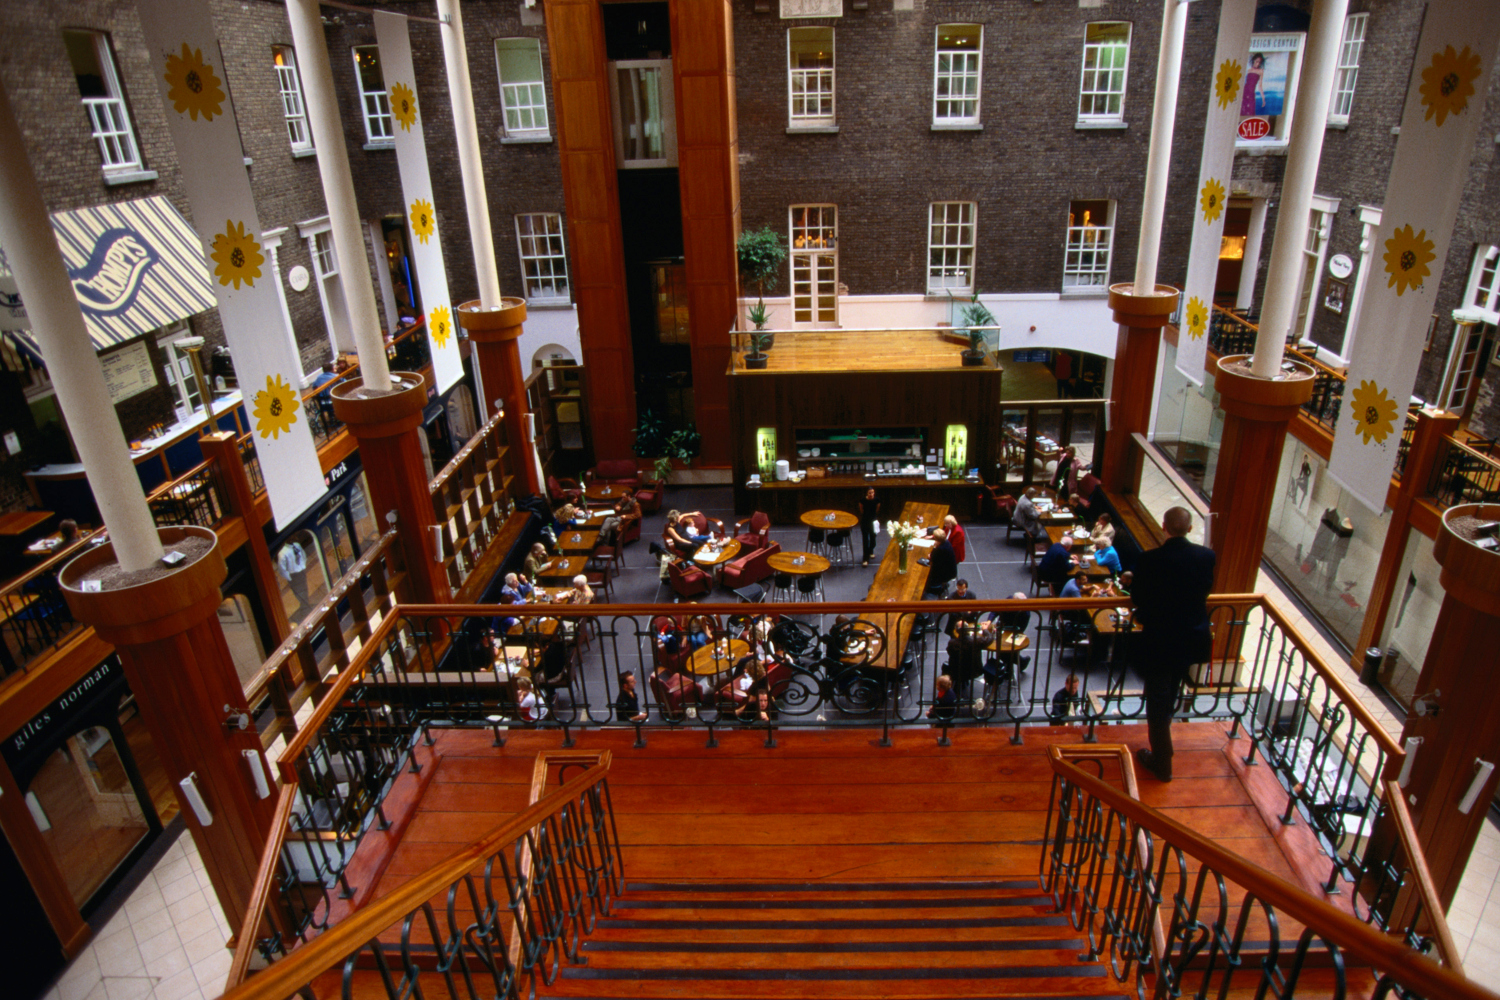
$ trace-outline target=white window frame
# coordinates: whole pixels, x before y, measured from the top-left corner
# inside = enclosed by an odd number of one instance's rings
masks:
[[[294,154],[314,152],[314,146],[294,47],[287,45],[272,45],[273,61],[284,118],[286,122],[290,147]],[[276,62],[277,57],[283,61]]]
[[[1133,23],[1126,21],[1096,21],[1085,24],[1078,107],[1078,122],[1087,124],[1123,122],[1125,102],[1128,82],[1130,46],[1133,38]],[[1099,25],[1124,25],[1128,34],[1124,42],[1088,42],[1088,30]],[[1119,68],[1100,69],[1098,63],[1099,53],[1106,50],[1123,49],[1124,61]],[[1118,86],[1099,87],[1097,77],[1101,74],[1112,76],[1117,71],[1119,75]],[[1107,106],[1114,97],[1119,101],[1116,110],[1097,111],[1097,102],[1103,100]],[[1091,102],[1090,110],[1085,110],[1085,102]],[[1094,77],[1094,86],[1090,86],[1091,73]],[[1091,55],[1095,65],[1090,65]]]
[[[523,281],[523,293],[529,304],[546,304],[567,305],[571,303],[571,293],[563,218],[560,213],[538,212],[516,214],[515,227]],[[543,227],[539,232],[535,227],[539,220]]]
[[[951,291],[971,295],[974,289],[975,252],[977,241],[977,206],[975,202],[934,202],[929,205],[928,273],[927,282],[928,293],[940,295]]]
[[[389,101],[389,95],[383,80],[383,67],[378,65],[379,50],[377,45],[362,45],[351,48],[355,74],[355,83],[360,95],[361,115],[364,122],[368,146],[394,146],[394,124]],[[375,53],[377,61],[376,71],[382,76],[380,89],[372,91],[366,90],[360,63],[360,54],[367,51]]]
[[[204,386],[198,385],[192,367],[190,357],[176,348],[174,341],[193,335],[186,322],[177,321],[158,331],[155,336],[157,346],[166,356],[166,363],[163,368],[166,381],[174,400],[174,408],[179,420],[190,419],[203,405]],[[193,396],[197,396],[197,405],[193,401]],[[205,378],[211,377],[205,372]]]
[[[121,85],[108,36],[102,32],[68,28],[68,33],[86,35],[92,40],[106,97],[79,97],[90,120],[91,132],[101,156],[103,170],[106,175],[138,172],[142,169],[139,149]]]
[[[611,93],[612,122],[618,169],[643,169],[678,166],[676,134],[675,92],[671,59],[616,60],[608,64]],[[642,128],[649,130],[653,125],[659,132],[661,157],[632,156],[635,136],[626,136],[627,127],[634,127],[622,118],[621,72],[630,75],[653,73],[657,86],[654,94],[656,119],[651,119],[652,109],[639,104],[639,90],[631,86],[632,107]]]
[[[1104,201],[1107,205],[1108,216],[1103,226],[1090,221],[1086,226],[1081,219],[1073,219],[1066,231],[1064,253],[1063,292],[1106,293],[1109,285],[1109,269],[1112,262],[1112,247],[1114,223],[1117,207],[1115,201],[1106,199],[1074,199],[1069,201],[1069,215],[1074,216],[1073,206],[1089,202]]]
[[[1359,66],[1368,26],[1369,13],[1357,13],[1346,16],[1334,79],[1334,87],[1329,107],[1328,122],[1332,124],[1348,124],[1357,81]]]
[[[1312,327],[1321,301],[1319,296],[1323,279],[1333,220],[1337,215],[1341,200],[1314,195],[1310,207],[1302,252],[1304,256],[1303,281],[1310,275],[1312,279],[1310,287],[1300,287],[1297,301],[1299,310],[1305,308],[1303,323],[1294,331],[1299,343],[1310,343]]]
[[[305,240],[322,308],[331,349],[334,357],[356,349],[341,282],[339,260],[332,240],[330,220],[327,215],[298,223],[298,235]]]
[[[934,36],[934,71],[932,123],[936,127],[978,124],[980,120],[982,91],[982,59],[984,43],[983,25],[961,22],[936,25]],[[945,29],[952,29],[958,27],[977,28],[979,32],[979,44],[977,49],[943,47],[941,41]],[[973,104],[973,114],[944,113],[954,106],[962,106],[971,100]],[[954,84],[973,80],[972,99],[961,88],[955,91]],[[955,65],[960,59],[965,64],[960,67]],[[945,69],[944,62],[945,58],[949,61]]]
[[[1493,325],[1500,325],[1500,248],[1492,245],[1480,245],[1476,250],[1464,296],[1465,311],[1476,311],[1483,316],[1481,321]]]
[[[789,258],[791,278],[790,288],[793,325],[805,327],[836,327],[838,323],[838,210],[835,204],[798,204],[789,207]],[[819,277],[826,266],[832,269],[831,283],[834,290],[831,316],[822,312],[819,291]],[[804,318],[798,319],[798,287],[806,285]],[[809,212],[817,212],[816,220],[811,226],[807,224]],[[799,210],[803,213],[804,224],[799,226],[797,220]]]
[[[836,40],[834,28],[825,26],[790,27],[787,31],[787,56],[788,116],[789,128],[828,128],[836,125]],[[809,35],[815,32],[826,32],[830,53],[829,66],[806,69],[795,66],[793,62],[794,52],[793,39],[797,34]],[[808,103],[815,103],[819,109],[813,113],[807,113]],[[827,113],[821,109],[826,92]],[[815,86],[816,90],[808,90],[809,84]],[[797,110],[801,101],[802,111]]]
[[[521,36],[495,39],[495,54],[502,108],[502,126],[505,137],[513,139],[537,140],[551,138],[549,117],[546,96],[545,72],[542,65],[539,39]],[[501,52],[503,47],[521,47],[501,44],[518,42],[527,43],[537,51],[538,77],[534,80],[506,80],[502,69]],[[512,116],[516,117],[516,124],[512,126]],[[530,124],[523,123],[530,115]]]

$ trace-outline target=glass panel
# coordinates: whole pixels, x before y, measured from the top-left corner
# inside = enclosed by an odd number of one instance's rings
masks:
[[[833,29],[825,27],[789,29],[789,65],[791,96],[791,117],[793,121],[830,120],[834,114],[834,72]]]
[[[623,158],[626,162],[640,160],[659,160],[665,158],[660,90],[662,78],[661,68],[656,67],[631,67],[617,69],[617,81],[620,106],[619,110],[624,149]]]
[[[319,529],[319,537],[326,561],[326,571],[330,581],[335,581],[344,575],[353,562],[354,555],[342,509],[335,516],[321,525]]]
[[[282,597],[286,604],[289,620],[299,622],[312,611],[315,604],[327,591],[327,583],[321,577],[316,544],[310,531],[302,530],[294,534],[276,553],[277,569]]]
[[[511,132],[544,131],[548,128],[539,41],[535,39],[498,39],[496,45],[506,129]]]
[[[117,747],[107,729],[92,726],[71,737],[49,757],[27,789],[26,800],[45,843],[56,860],[75,904],[82,907],[150,830]]]
[[[104,74],[99,62],[97,37],[91,32],[63,31],[66,52],[78,84],[81,98],[106,98],[110,96]]]
[[[349,492],[350,512],[354,524],[355,536],[361,554],[377,542],[381,533],[370,502],[365,474],[361,472],[355,487]]]
[[[1029,411],[1022,409],[1002,411],[1003,452],[1002,459],[1005,469],[1004,479],[1006,483],[1021,484],[1025,478],[1025,462],[1026,436],[1028,431]]]
[[[1404,705],[1410,707],[1418,678],[1436,628],[1438,615],[1446,593],[1439,582],[1441,568],[1433,556],[1433,541],[1418,531],[1411,531],[1399,573],[1391,612],[1388,616],[1383,648],[1398,655],[1393,659],[1388,658],[1379,676],[1382,686]]]
[[[230,594],[221,603],[218,613],[218,619],[242,685],[248,685],[258,672],[266,657],[249,599],[240,594]]]

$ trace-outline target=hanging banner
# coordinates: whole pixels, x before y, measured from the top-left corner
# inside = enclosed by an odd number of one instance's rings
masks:
[[[437,393],[443,393],[457,382],[463,375],[439,234],[433,209],[434,199],[426,152],[421,110],[416,93],[408,20],[405,15],[374,11],[374,20],[383,76],[388,85],[396,152],[408,227],[410,250],[417,271],[418,295],[425,315]]]
[[[195,0],[141,0],[138,10],[180,165],[181,179],[212,276],[212,287],[252,426],[259,462],[277,529],[286,527],[324,493],[317,450],[300,405],[301,363],[285,324],[267,254],[262,250],[260,224],[246,170],[240,138],[209,6]]]
[[[1465,183],[1468,178],[1500,32],[1500,4],[1474,4],[1465,0],[1431,0],[1414,61],[1380,225],[1372,237],[1371,271],[1359,303],[1360,322],[1330,457],[1329,474],[1374,512],[1383,510],[1412,391]]]
[[[1203,385],[1208,340],[1236,142],[1240,123],[1245,74],[1244,55],[1249,46],[1255,11],[1255,0],[1225,0],[1221,8],[1219,27],[1198,182],[1193,192],[1193,227],[1187,275],[1182,295],[1184,305],[1176,352],[1176,368],[1195,385]]]

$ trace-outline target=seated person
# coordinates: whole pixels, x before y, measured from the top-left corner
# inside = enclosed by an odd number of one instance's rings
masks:
[[[1133,571],[1125,571],[1119,574],[1115,589],[1119,595],[1128,597],[1133,586]]]
[[[936,542],[925,561],[929,568],[929,572],[925,594],[940,599],[945,598],[949,584],[956,579],[958,562],[955,552],[942,528],[932,530],[931,536]]]
[[[1033,502],[1033,497],[1037,494],[1035,488],[1029,488],[1022,493],[1012,515],[1013,523],[1023,530],[1030,542],[1034,543],[1046,540],[1046,532],[1040,520],[1040,514]]]
[[[636,679],[632,670],[619,673],[619,693],[614,704],[616,721],[629,723],[646,721],[647,714],[640,709],[639,699],[636,690]]]
[[[1087,587],[1087,575],[1085,571],[1079,570],[1072,575],[1063,587],[1059,596],[1066,598],[1080,598],[1091,595],[1087,592],[1093,589]]]
[[[967,625],[972,626],[978,623],[980,613],[955,613],[950,616],[945,630],[946,634],[953,636],[961,625]],[[977,595],[969,589],[969,585],[966,579],[960,578],[955,581],[955,588],[953,594],[949,595],[949,600],[964,600],[973,601],[977,600]]]
[[[955,554],[956,562],[961,563],[965,561],[966,555],[966,533],[953,514],[948,514],[943,518],[942,528]],[[936,533],[936,529],[928,531],[929,535]]]
[[[545,718],[547,713],[547,705],[539,699],[529,678],[523,677],[516,680],[516,687],[520,716],[523,721],[536,722]]]
[[[993,621],[985,621],[982,625],[962,625],[946,647],[948,658],[948,674],[951,680],[961,685],[967,683],[980,674],[986,646],[995,640]]]
[[[1075,708],[1081,701],[1079,690],[1079,679],[1076,674],[1069,674],[1063,686],[1053,695],[1051,709],[1048,714],[1049,721],[1054,725],[1065,724],[1070,716],[1074,714]]]
[[[1122,571],[1122,566],[1118,553],[1112,545],[1106,542],[1106,544],[1098,546],[1095,553],[1095,560],[1097,564],[1110,570],[1111,575],[1119,575]]]
[[[570,655],[569,646],[560,633],[549,637],[540,652],[539,661],[532,673],[532,680],[538,689],[545,691],[567,686],[570,680]]]
[[[694,511],[686,514],[673,510],[668,512],[663,534],[664,543],[667,548],[688,559],[692,558],[698,549],[707,541],[707,537],[697,537],[695,528],[682,522],[685,517],[701,516],[701,512]]]
[[[734,675],[715,692],[718,700],[724,707],[737,706],[753,698],[758,691],[767,691],[766,680],[766,670],[759,659],[752,654],[742,658],[736,666]]]
[[[632,494],[626,493],[615,504],[611,513],[607,515],[601,523],[599,537],[599,544],[612,545],[623,527],[632,518],[639,519],[641,515],[639,505]]]
[[[532,547],[524,562],[523,571],[526,577],[534,583],[538,580],[540,575],[547,568],[551,561],[546,549],[542,542],[537,542]]]
[[[560,603],[570,603],[576,605],[586,605],[592,603],[595,598],[595,593],[588,584],[587,577],[583,574],[578,574],[571,579],[571,590],[565,591],[557,595],[556,600]]]
[[[762,688],[757,691],[735,710],[736,717],[742,722],[749,724],[753,724],[757,722],[769,722],[775,716],[775,703],[771,700],[768,690]]]
[[[1038,567],[1038,577],[1050,587],[1053,596],[1059,596],[1061,590],[1073,570],[1074,562],[1072,555],[1073,539],[1071,535],[1065,534],[1059,542],[1053,544],[1042,559]]]
[[[501,592],[502,603],[509,604],[517,604],[524,603],[531,598],[535,591],[531,584],[514,573],[506,573]]]
[[[1091,532],[1090,542],[1097,548],[1102,548],[1107,545],[1112,546],[1115,535],[1115,530],[1108,513],[1101,513]]]
[[[682,639],[679,629],[673,624],[664,624],[658,633],[655,641],[659,653],[669,656],[673,656],[681,650]]]
[[[955,717],[957,710],[957,695],[953,688],[953,681],[947,674],[939,676],[936,681],[934,700],[927,713],[927,718],[941,720],[950,720]]]
[[[1012,612],[1002,611],[996,612],[995,619],[1001,628],[1008,631],[1023,631],[1030,623],[1030,612],[1025,610]],[[1024,592],[1016,592],[1010,595],[1010,599],[1023,601],[1028,599]]]

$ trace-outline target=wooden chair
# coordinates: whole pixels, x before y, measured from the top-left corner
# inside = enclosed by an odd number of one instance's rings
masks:
[[[618,544],[614,545],[603,544],[595,546],[589,556],[589,563],[601,570],[607,579],[612,571],[614,576],[618,576],[623,563],[622,550]]]

